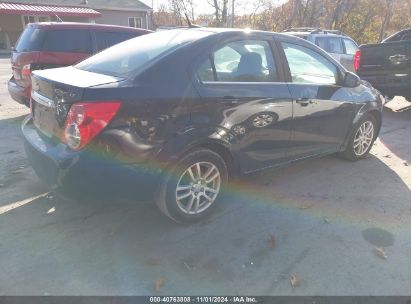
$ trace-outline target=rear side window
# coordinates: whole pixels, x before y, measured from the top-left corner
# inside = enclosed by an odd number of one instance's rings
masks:
[[[358,46],[352,41],[348,39],[343,39],[346,51],[346,54],[351,55],[355,55],[356,51],[358,50]]]
[[[92,53],[92,49],[91,36],[89,30],[49,30],[46,35],[45,40],[43,47],[43,51],[56,52],[81,53]]]
[[[342,43],[341,38],[333,37],[327,38],[328,40],[328,52],[336,54],[344,54],[344,51]]]
[[[40,29],[36,29],[32,27],[27,27],[21,35],[17,43],[16,47],[16,51],[19,52],[40,51],[41,49],[45,34],[45,32],[44,31]]]
[[[98,51],[100,51],[114,45],[124,41],[135,37],[140,35],[133,33],[111,32],[106,32],[96,31],[95,33]]]
[[[410,41],[411,39],[411,33],[406,33],[408,34],[405,34],[402,36],[401,41]]]
[[[327,41],[326,38],[322,37],[318,37],[317,39],[316,37],[316,42],[315,44],[321,48],[326,51],[328,51]]]
[[[266,41],[246,40],[242,41],[232,42],[222,47],[209,55],[208,59],[200,65],[197,74],[200,80],[204,82],[210,81],[233,82],[274,82],[277,78],[276,68],[270,46]]]

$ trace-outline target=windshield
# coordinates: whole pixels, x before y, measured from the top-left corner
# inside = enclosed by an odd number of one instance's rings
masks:
[[[196,31],[184,29],[163,31],[142,36],[120,43],[97,54],[76,65],[75,67],[86,71],[119,77],[127,77],[133,72],[152,60],[179,47],[212,34],[211,32],[205,31]]]

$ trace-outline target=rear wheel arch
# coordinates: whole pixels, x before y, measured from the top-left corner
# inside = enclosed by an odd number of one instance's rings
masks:
[[[192,146],[183,153],[181,154],[179,158],[182,158],[189,153],[190,153],[195,150],[203,148],[206,149],[210,150],[218,154],[224,161],[229,171],[229,176],[231,177],[235,177],[239,175],[239,166],[234,155],[233,154],[229,149],[229,148],[222,144],[217,142],[206,142],[204,143],[199,143]]]

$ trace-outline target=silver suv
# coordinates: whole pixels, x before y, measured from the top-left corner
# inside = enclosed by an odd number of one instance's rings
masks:
[[[357,43],[352,39],[340,31],[336,30],[326,30],[310,28],[292,28],[284,31],[283,33],[299,37],[309,41],[315,44],[327,52],[344,66],[349,71],[355,72],[354,65],[354,57],[356,52],[359,48]]]

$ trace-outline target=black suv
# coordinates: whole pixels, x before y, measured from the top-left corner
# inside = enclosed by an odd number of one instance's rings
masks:
[[[149,34],[118,44],[72,67],[33,72],[32,114],[23,122],[26,152],[37,174],[50,184],[76,187],[92,180],[117,183],[124,174],[134,172],[136,177],[127,179],[137,185],[147,180],[136,176],[158,176],[156,198],[159,208],[168,216],[178,221],[196,220],[211,211],[224,187],[230,178],[306,158],[335,153],[351,160],[358,160],[367,155],[380,131],[383,98],[377,91],[346,70],[324,51],[311,43],[288,35],[254,31],[211,29],[179,29]]]

